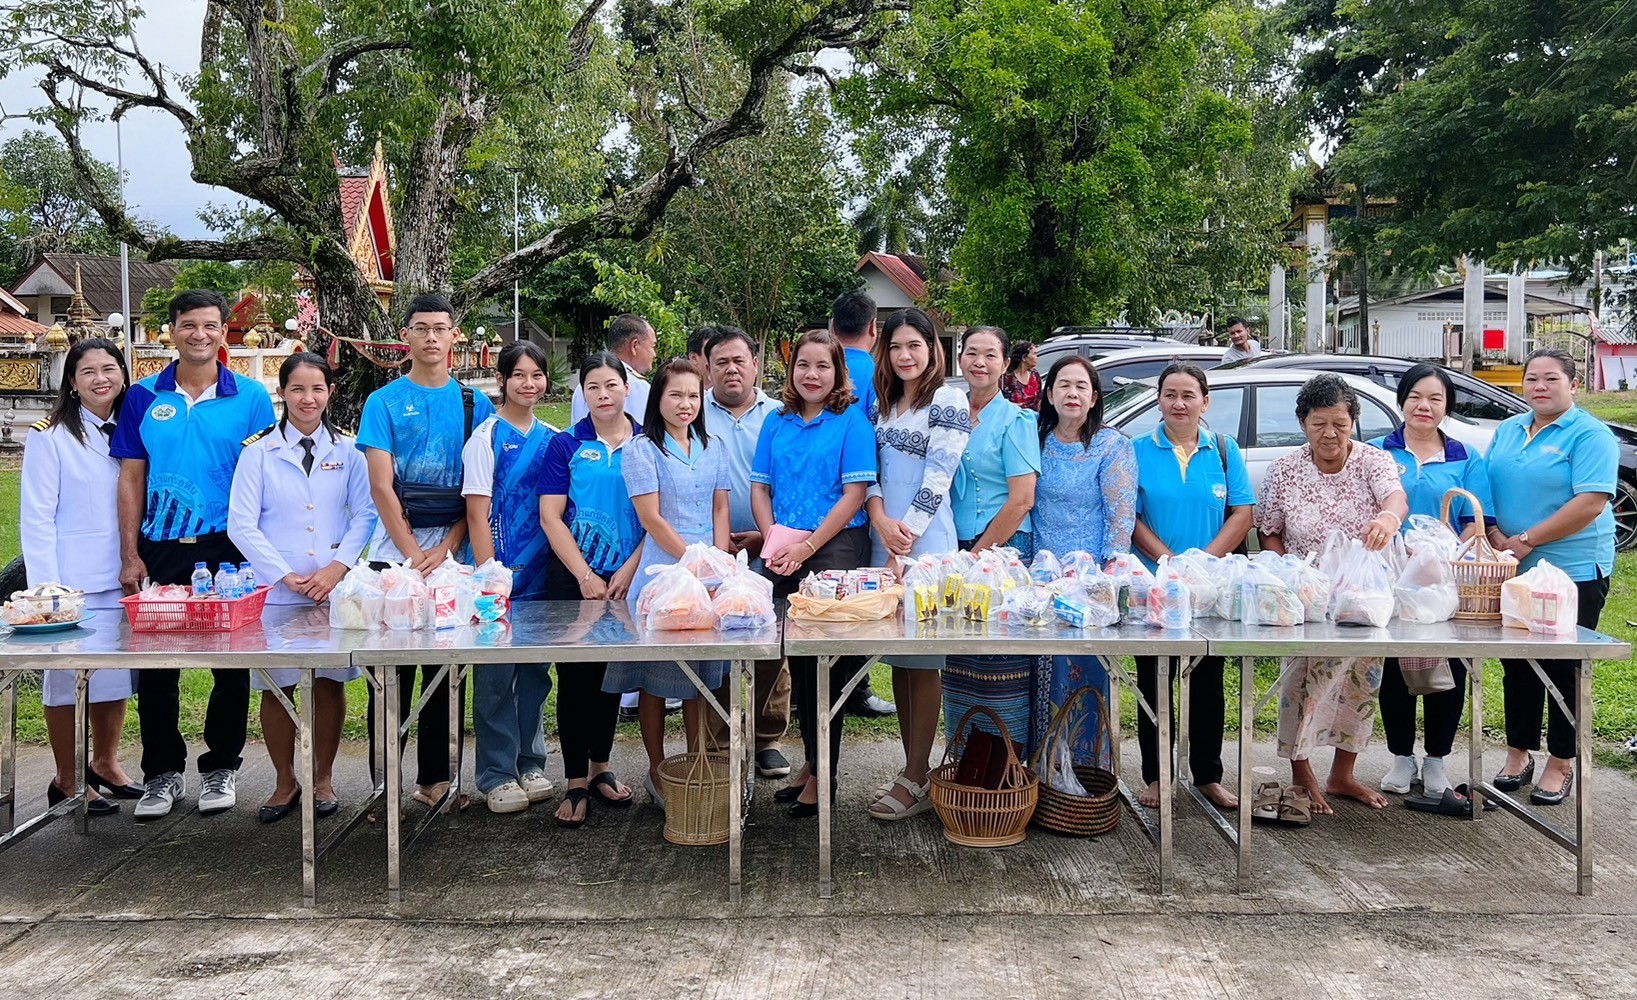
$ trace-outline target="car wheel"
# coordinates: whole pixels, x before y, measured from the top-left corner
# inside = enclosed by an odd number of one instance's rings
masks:
[[[1637,481],[1623,477],[1618,479],[1613,500],[1613,510],[1615,522],[1615,543],[1618,551],[1625,551],[1637,549]]]

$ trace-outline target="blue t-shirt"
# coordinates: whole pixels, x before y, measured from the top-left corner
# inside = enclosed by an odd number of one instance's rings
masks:
[[[442,387],[428,388],[401,376],[371,394],[364,404],[357,440],[358,450],[379,449],[393,456],[395,481],[456,488],[463,486],[464,472],[462,453],[466,440],[465,411],[461,384],[451,377]],[[378,523],[370,544],[370,559],[387,562],[404,558],[382,524]],[[474,390],[473,430],[496,412],[493,404],[483,392]],[[448,534],[448,527],[414,529],[415,540],[424,549],[440,544]]]
[[[1033,410],[1025,410],[998,394],[981,411],[973,415],[975,424],[952,487],[952,497],[958,537],[962,541],[977,541],[1009,498],[1009,478],[1041,473],[1041,458],[1037,416]],[[1026,514],[1018,528],[1018,532],[1033,532],[1032,518]]]
[[[176,387],[176,362],[129,387],[109,450],[115,459],[138,459],[148,462],[146,493],[142,535],[151,541],[167,541],[226,531],[233,475],[246,438],[272,425],[276,419],[269,395],[260,382],[237,374],[219,364],[214,390],[194,403]]]
[[[636,549],[645,534],[626,486],[622,463],[624,449],[642,430],[632,419],[632,434],[621,447],[612,449],[598,438],[590,416],[552,438],[540,476],[537,494],[568,497],[563,518],[588,565],[600,574],[609,574],[619,569]]]
[[[1396,464],[1407,496],[1409,513],[1441,518],[1443,498],[1451,488],[1459,488],[1475,494],[1485,511],[1487,525],[1495,522],[1487,464],[1482,455],[1468,450],[1460,441],[1443,434],[1445,446],[1442,459],[1423,462],[1406,446],[1403,425],[1390,434],[1367,442],[1387,452]],[[1465,526],[1473,521],[1476,515],[1469,502],[1458,496],[1452,499],[1451,513],[1457,525]],[[1408,532],[1409,526],[1407,519],[1400,532]]]
[[[784,408],[766,417],[749,478],[771,487],[774,523],[798,530],[815,530],[840,500],[846,483],[875,483],[878,467],[874,428],[861,407],[855,404],[839,415],[826,408],[808,423],[793,409]],[[868,520],[862,506],[846,527],[860,527]]]
[[[1500,530],[1509,537],[1525,531],[1558,511],[1572,497],[1585,492],[1615,494],[1619,464],[1619,445],[1607,425],[1576,405],[1529,439],[1529,429],[1535,417],[1530,412],[1506,419],[1498,427],[1487,456],[1491,492],[1495,502],[1495,514]],[[1615,551],[1612,505],[1606,505],[1591,524],[1571,536],[1536,546],[1519,566],[1524,571],[1542,560],[1549,561],[1577,582],[1612,575]]]
[[[1236,440],[1223,434],[1219,451],[1217,435],[1201,428],[1196,452],[1185,461],[1175,449],[1162,425],[1133,440],[1137,464],[1137,516],[1173,553],[1208,546],[1222,529],[1229,507],[1254,505],[1255,496],[1248,469]],[[1151,569],[1155,563],[1140,552],[1139,556]]]
[[[857,400],[855,406],[861,410],[872,425],[876,420],[878,408],[875,387],[876,366],[872,354],[859,348],[847,347],[844,350],[846,363]]]
[[[731,513],[730,531],[740,532],[757,530],[751,506],[750,471],[762,429],[768,417],[779,408],[779,404],[758,388],[756,403],[738,418],[715,400],[711,392],[706,392],[704,406],[708,432],[722,442],[731,483],[730,502]]]

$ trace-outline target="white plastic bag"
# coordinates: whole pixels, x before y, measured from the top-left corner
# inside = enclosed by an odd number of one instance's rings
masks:
[[[644,614],[646,627],[651,631],[713,629],[718,623],[709,592],[702,581],[686,568],[676,564],[657,568],[659,570],[642,590],[638,611]]]
[[[1439,519],[1424,514],[1412,514],[1408,521],[1408,529],[1404,534],[1404,541],[1409,552],[1412,556],[1429,549],[1436,557],[1446,560],[1453,560],[1460,541],[1456,534],[1449,526]]]
[[[469,624],[475,614],[475,601],[478,594],[477,586],[472,579],[472,569],[461,564],[450,555],[425,578],[433,615],[433,626],[439,630]]]
[[[383,600],[383,620],[387,629],[395,631],[410,631],[430,627],[432,620],[428,587],[420,573],[407,564],[393,564],[382,572]]]
[[[1339,623],[1383,627],[1390,621],[1394,606],[1393,584],[1394,578],[1386,552],[1371,552],[1359,541],[1354,538],[1342,552],[1337,561],[1338,570],[1334,580],[1330,609],[1332,618]]]
[[[1394,588],[1396,615],[1402,620],[1415,623],[1432,624],[1449,620],[1459,608],[1459,595],[1448,563],[1440,546],[1427,544],[1412,553]]]
[[[1543,560],[1527,571],[1501,584],[1501,612],[1503,626],[1525,628],[1538,633],[1558,635],[1572,635],[1576,633],[1578,612],[1578,592],[1573,581],[1559,568]]]
[[[759,575],[733,573],[723,579],[712,599],[712,608],[718,617],[722,630],[763,628],[775,622],[772,583]]]
[[[1235,621],[1242,620],[1242,597],[1241,582],[1250,565],[1250,561],[1245,555],[1234,553],[1220,560],[1218,564],[1218,589],[1215,612],[1218,617]]]
[[[496,559],[491,558],[475,569],[472,578],[480,593],[497,595],[509,598],[513,589],[514,575],[512,570]]]
[[[711,591],[719,586],[725,577],[735,572],[736,568],[733,557],[724,551],[701,541],[687,545],[677,564],[687,569]]]
[[[1168,629],[1184,629],[1191,625],[1193,614],[1193,603],[1190,589],[1168,557],[1162,557],[1157,566],[1154,581],[1147,594],[1147,624]]]
[[[1300,624],[1305,619],[1305,610],[1297,593],[1264,564],[1250,561],[1240,577],[1240,618],[1246,625],[1287,626]]]
[[[1070,749],[1069,741],[1060,739],[1057,743],[1055,752],[1048,764],[1046,782],[1053,789],[1071,795],[1085,797],[1089,795],[1075,773]]]
[[[359,630],[372,630],[382,626],[384,611],[384,597],[381,574],[365,564],[361,563],[351,568],[330,594],[329,620],[332,628]]]

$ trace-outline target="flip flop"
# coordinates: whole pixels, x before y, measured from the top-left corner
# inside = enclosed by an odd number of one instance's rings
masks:
[[[429,786],[418,786],[412,798],[417,802],[430,808],[434,807],[448,792],[450,782],[442,782]],[[456,800],[445,806],[444,811],[446,815],[453,813],[464,813],[470,809],[472,803],[471,796],[463,791],[457,796]]]
[[[1439,796],[1420,795],[1407,797],[1404,801],[1407,808],[1418,811],[1456,818],[1471,818],[1471,807],[1470,790],[1469,785],[1463,784],[1452,788],[1448,788]],[[1498,808],[1497,803],[1486,798],[1483,805],[1484,811],[1493,811]]]
[[[1305,785],[1293,785],[1285,788],[1279,801],[1277,822],[1284,826],[1305,827],[1311,825],[1313,813],[1311,796]]]
[[[578,811],[582,803],[586,802],[590,797],[588,791],[582,788],[569,788],[565,794],[565,801],[569,802],[573,811]],[[590,810],[587,808],[585,816],[578,820],[565,820],[559,817],[555,820],[558,826],[565,829],[578,829],[584,826]]]
[[[601,786],[606,786],[611,794],[618,795],[619,789],[619,782],[612,771],[605,771],[591,778],[587,790],[597,790]],[[613,798],[600,791],[594,791],[595,797],[605,805],[615,808],[628,808],[632,803],[633,796],[628,793],[622,798]]]
[[[1279,822],[1279,811],[1284,789],[1281,782],[1264,782],[1255,786],[1251,815],[1253,822]]]

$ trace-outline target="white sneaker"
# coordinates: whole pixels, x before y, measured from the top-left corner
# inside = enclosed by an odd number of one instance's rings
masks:
[[[236,785],[237,771],[230,769],[218,769],[205,773],[202,777],[202,787],[198,802],[198,809],[201,815],[212,815],[232,809],[236,804]]]
[[[517,813],[527,810],[531,801],[530,796],[517,781],[509,781],[493,789],[486,793],[487,806],[491,812],[499,814]]]
[[[518,783],[527,794],[528,801],[532,804],[543,801],[549,797],[554,789],[554,784],[543,772],[536,770],[530,770],[520,776]]]
[[[1422,782],[1425,795],[1433,797],[1441,797],[1444,791],[1452,787],[1447,775],[1444,758],[1425,757],[1422,769]]]
[[[164,817],[172,811],[177,800],[184,798],[185,788],[183,776],[175,771],[165,773],[145,783],[143,796],[134,808],[134,818],[139,821],[148,821]]]
[[[1417,777],[1417,763],[1414,755],[1408,756],[1395,756],[1394,763],[1379,785],[1382,791],[1399,794],[1408,794]]]

